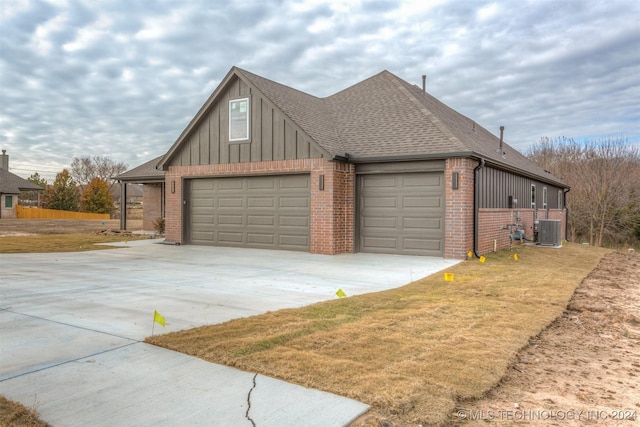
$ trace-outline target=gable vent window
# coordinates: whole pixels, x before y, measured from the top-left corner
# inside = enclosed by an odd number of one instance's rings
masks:
[[[233,99],[229,101],[229,142],[249,141],[250,137],[249,125],[250,121],[250,107],[249,98]]]

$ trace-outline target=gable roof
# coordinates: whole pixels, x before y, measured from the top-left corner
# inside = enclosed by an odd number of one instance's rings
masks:
[[[156,169],[156,166],[164,156],[159,156],[139,166],[129,170],[113,178],[116,180],[126,182],[151,182],[156,181],[160,182],[164,180],[165,172],[161,170]]]
[[[18,194],[23,191],[40,190],[44,190],[42,187],[18,176],[0,167],[0,194]]]
[[[216,99],[218,95],[234,76],[243,80],[255,90],[260,92],[308,135],[329,158],[348,160],[355,163],[364,162],[456,157],[484,158],[489,164],[562,186],[562,181],[548,173],[503,141],[503,155],[499,152],[500,140],[495,136],[472,120],[447,106],[417,86],[408,83],[386,70],[326,98],[319,98],[233,66],[230,71],[175,142],[159,164],[163,168]]]

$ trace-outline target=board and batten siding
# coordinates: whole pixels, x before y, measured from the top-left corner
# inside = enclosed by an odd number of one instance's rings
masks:
[[[531,187],[534,183],[536,187],[536,209],[542,209],[543,188],[547,187],[547,209],[558,209],[558,192],[563,192],[562,188],[528,178],[516,175],[512,173],[489,167],[484,167],[479,170],[479,208],[493,208],[504,209],[508,208],[509,195],[518,200],[515,209],[531,209]]]
[[[239,78],[235,78],[227,85],[226,90],[204,115],[187,136],[188,143],[183,145],[170,162],[170,166],[185,166],[253,162],[280,160],[289,160],[322,157],[322,154],[297,126],[292,123],[283,113],[270,102],[251,89],[248,84]],[[229,142],[229,100],[245,97],[250,98],[250,141]]]

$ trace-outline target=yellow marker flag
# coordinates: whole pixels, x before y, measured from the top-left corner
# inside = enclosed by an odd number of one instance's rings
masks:
[[[164,328],[166,321],[165,323],[165,319],[161,314],[154,310],[154,322],[155,322],[163,326]]]
[[[474,252],[470,251],[467,253],[467,256],[470,260],[473,256],[473,253]]]
[[[514,261],[518,261],[518,255],[517,253],[513,255],[513,257]]]
[[[336,295],[340,298],[343,298],[347,296],[345,292],[341,289],[338,289],[337,293],[336,291]]]
[[[454,280],[454,274],[452,273],[444,273],[444,278],[445,282],[453,282]]]
[[[484,256],[480,256],[479,260],[481,263],[485,263],[486,259]]]

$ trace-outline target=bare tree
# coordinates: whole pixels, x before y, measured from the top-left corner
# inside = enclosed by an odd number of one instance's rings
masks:
[[[640,151],[622,137],[609,137],[594,141],[577,142],[572,139],[564,138],[553,140],[542,138],[539,143],[530,148],[528,156],[542,167],[550,171],[571,186],[567,206],[570,210],[569,232],[572,240],[583,239],[596,246],[612,244],[628,243],[636,238],[637,231],[640,226],[639,194],[640,184]]]
[[[83,192],[85,186],[95,178],[99,178],[108,183],[110,192],[116,183],[111,179],[127,170],[127,164],[120,162],[116,162],[108,157],[104,156],[83,156],[81,157],[74,157],[71,164],[70,173],[74,180],[80,187]]]

